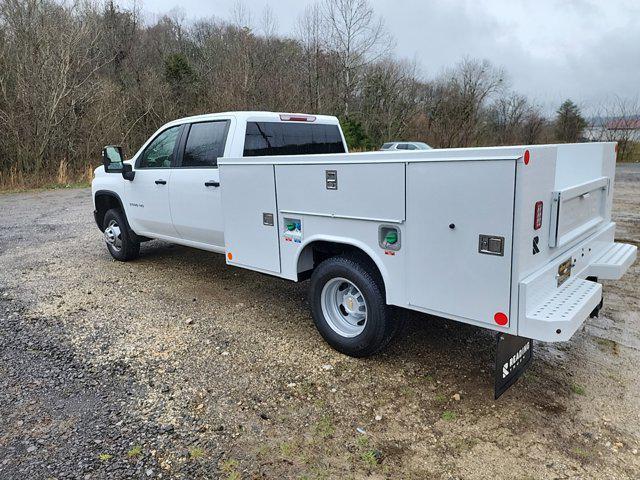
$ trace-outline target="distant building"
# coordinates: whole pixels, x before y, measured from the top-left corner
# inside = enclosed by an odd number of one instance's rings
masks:
[[[592,122],[583,132],[583,136],[586,140],[593,141],[610,141],[627,140],[636,142],[640,142],[640,118],[619,118],[615,119],[605,119]]]

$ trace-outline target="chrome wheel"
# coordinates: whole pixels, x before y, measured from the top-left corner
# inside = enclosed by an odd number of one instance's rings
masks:
[[[354,337],[360,334],[365,328],[367,317],[367,306],[363,295],[357,287],[350,281],[344,278],[333,278],[325,284],[321,293],[321,306],[324,317],[332,330],[344,337]]]
[[[115,219],[112,219],[107,226],[104,231],[104,235],[107,245],[113,248],[114,250],[119,251],[122,249],[122,240],[120,227]]]

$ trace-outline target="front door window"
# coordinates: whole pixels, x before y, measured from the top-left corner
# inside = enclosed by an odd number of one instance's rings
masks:
[[[160,133],[146,148],[142,154],[137,168],[170,168],[172,164],[174,156],[174,148],[180,132],[181,126],[175,126],[167,129]]]

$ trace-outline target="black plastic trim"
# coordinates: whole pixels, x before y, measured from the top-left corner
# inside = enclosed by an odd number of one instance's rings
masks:
[[[140,237],[133,231],[128,222],[128,219],[121,199],[118,194],[112,191],[106,190],[97,190],[94,196],[94,202],[100,196],[109,196],[116,199],[119,205],[124,217],[128,231],[139,241],[143,240],[145,237]],[[94,216],[99,229],[102,231],[103,227],[98,220],[97,215],[98,214],[97,210],[94,210]]]

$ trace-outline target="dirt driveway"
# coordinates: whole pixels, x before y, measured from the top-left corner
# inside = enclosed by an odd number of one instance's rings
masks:
[[[535,343],[535,363],[525,376],[497,402],[492,400],[493,337],[485,331],[435,318],[413,315],[404,331],[384,354],[365,360],[350,359],[331,350],[315,331],[306,300],[306,284],[299,285],[225,266],[223,257],[156,241],[144,245],[140,260],[126,264],[112,262],[92,219],[90,193],[85,189],[0,196],[0,479],[71,478],[482,478],[640,478],[640,285],[640,267],[637,262],[623,281],[606,283],[604,312],[564,345]],[[640,243],[640,167],[619,166],[615,206],[619,240]]]

